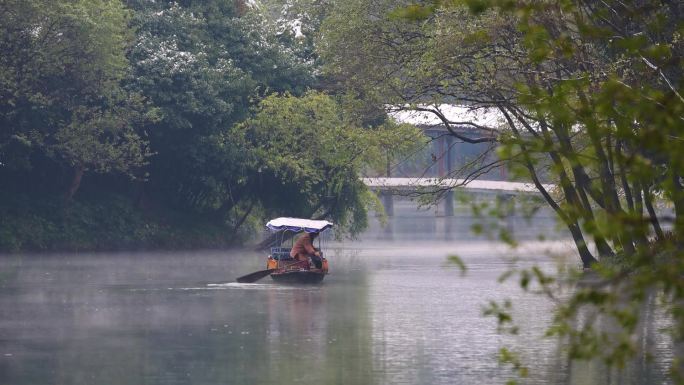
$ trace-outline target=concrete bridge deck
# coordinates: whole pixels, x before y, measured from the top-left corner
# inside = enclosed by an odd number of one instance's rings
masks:
[[[454,216],[454,191],[461,191],[478,194],[494,194],[502,198],[507,199],[515,195],[535,195],[540,194],[535,185],[530,183],[484,180],[473,180],[467,182],[463,179],[437,178],[411,178],[389,177],[375,177],[373,178],[362,178],[364,183],[372,189],[378,191],[386,213],[389,217],[394,215],[394,195],[400,195],[412,191],[426,190],[429,192],[431,188],[437,189],[450,189],[444,195],[438,207],[439,216]],[[555,185],[543,184],[547,191],[555,189]]]
[[[363,178],[364,183],[369,187],[380,190],[399,190],[422,189],[431,187],[438,188],[451,188],[467,190],[474,192],[492,192],[511,193],[515,194],[520,193],[525,193],[540,194],[534,184],[530,183],[501,181],[481,180],[473,180],[467,182],[463,179],[439,178],[411,178],[389,177],[375,177],[373,178]],[[544,184],[544,188],[548,190],[553,190],[556,185]]]

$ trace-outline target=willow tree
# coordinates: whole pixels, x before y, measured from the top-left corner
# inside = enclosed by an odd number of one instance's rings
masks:
[[[238,125],[237,133],[253,158],[255,171],[247,181],[251,194],[245,194],[245,199],[259,199],[264,215],[291,216],[333,220],[341,230],[355,234],[366,227],[369,208],[379,209],[377,199],[359,178],[366,167],[378,167],[383,164],[387,146],[391,142],[395,150],[401,152],[410,151],[422,134],[412,126],[396,125],[390,122],[376,126],[364,126],[358,116],[343,108],[344,104],[332,97],[319,92],[309,92],[299,98],[288,94],[270,96],[260,103],[255,116]]]
[[[682,308],[684,259],[681,252],[684,241],[683,139],[684,100],[682,96],[682,3],[653,1],[553,2],[517,1],[433,1],[429,2],[353,0],[340,5],[324,25],[320,46],[329,74],[350,88],[363,89],[379,103],[388,103],[403,109],[430,111],[440,118],[452,135],[465,142],[494,141],[515,172],[532,180],[573,236],[584,268],[595,266],[603,274],[601,284],[579,292],[560,312],[566,316],[591,303],[615,318],[628,334],[634,331],[636,315],[633,307],[621,308],[620,297],[641,301],[650,287],[664,288],[672,314],[683,332]],[[500,124],[484,127],[472,122],[452,122],[438,107],[444,103],[466,105],[473,109],[490,108],[500,112]],[[588,332],[574,329],[567,321],[568,317],[561,317],[556,332],[571,335],[575,354],[593,353],[581,346]],[[627,338],[606,343],[598,349],[605,357],[616,358],[633,347]],[[546,171],[559,188],[550,192],[542,185],[540,174]],[[452,129],[458,125],[470,125],[483,134],[467,136]],[[673,208],[673,216],[658,215],[656,203]],[[662,221],[671,222],[672,232],[665,232]],[[545,286],[550,281],[540,276],[538,281]],[[588,243],[596,245],[596,253],[589,250]]]

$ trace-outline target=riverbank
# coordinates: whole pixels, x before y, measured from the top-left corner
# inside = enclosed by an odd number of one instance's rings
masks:
[[[19,199],[5,200],[0,207],[0,252],[73,251],[134,250],[212,248],[223,248],[240,244],[241,234],[235,234],[227,225],[168,209],[142,210],[126,197],[115,195],[95,201],[74,201],[67,205],[59,199]]]

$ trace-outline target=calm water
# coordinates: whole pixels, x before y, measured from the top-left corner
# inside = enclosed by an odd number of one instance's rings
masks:
[[[653,314],[649,337],[656,359],[629,367],[626,378],[603,372],[597,365],[569,365],[558,340],[541,338],[551,318],[551,303],[520,291],[515,282],[497,284],[497,277],[511,267],[535,263],[553,271],[557,263],[544,249],[560,255],[569,245],[561,241],[527,244],[515,263],[505,249],[483,240],[425,241],[380,241],[372,232],[361,241],[328,245],[331,273],[320,286],[282,286],[267,278],[256,284],[233,284],[234,277],[263,268],[264,256],[246,251],[18,255],[0,257],[0,384],[360,384],[497,384],[513,377],[510,370],[498,364],[497,351],[505,345],[520,352],[532,373],[523,383],[546,384],[663,383],[672,352],[668,339],[656,333],[663,317]],[[507,298],[515,303],[515,317],[524,328],[517,338],[498,334],[494,320],[481,316],[487,301]],[[446,262],[447,255],[457,252],[469,266],[466,276]]]

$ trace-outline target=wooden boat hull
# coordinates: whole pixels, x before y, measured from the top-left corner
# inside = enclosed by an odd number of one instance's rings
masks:
[[[271,278],[275,281],[279,282],[288,283],[316,284],[321,282],[327,274],[321,271],[305,270],[300,271],[295,271],[275,272],[271,274]]]

